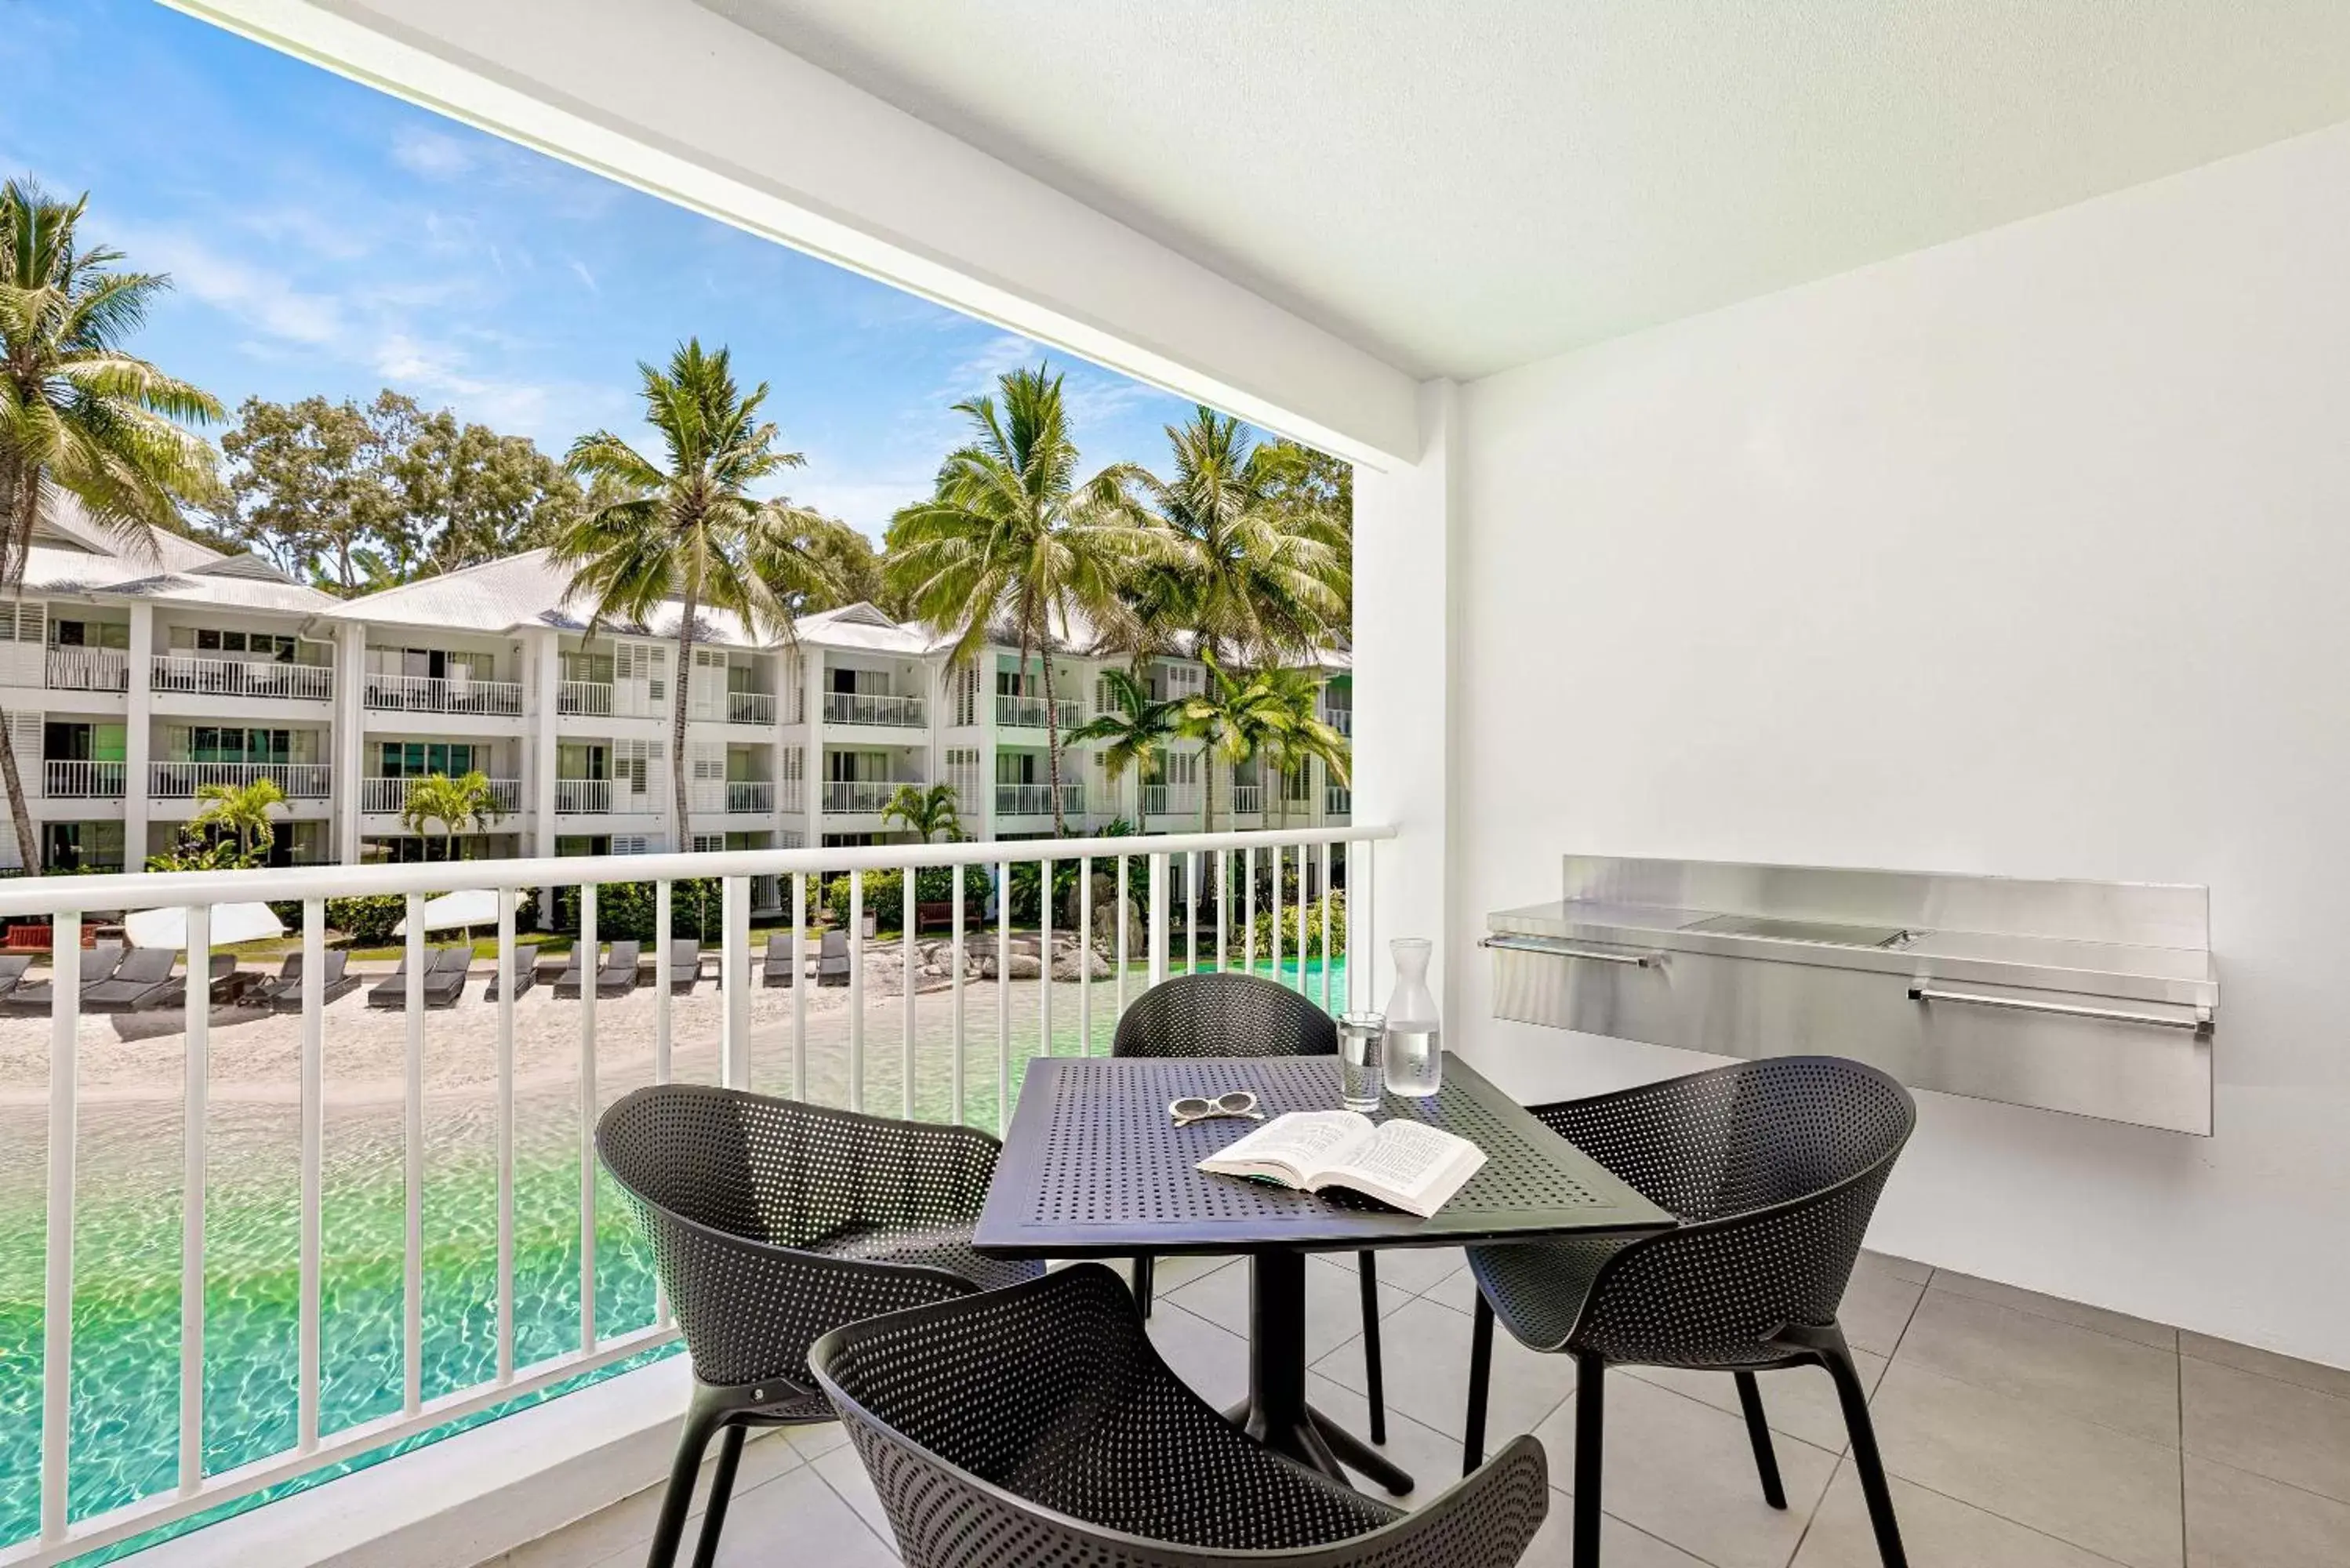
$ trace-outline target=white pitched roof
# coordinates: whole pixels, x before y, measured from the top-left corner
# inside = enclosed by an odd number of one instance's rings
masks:
[[[502,634],[530,626],[584,633],[592,617],[592,604],[573,594],[573,579],[552,564],[550,550],[539,549],[439,575],[338,604],[333,612],[338,618]],[[697,613],[697,640],[734,647],[771,647],[771,640],[750,638],[738,617],[705,608]],[[681,603],[672,600],[644,623],[605,622],[606,632],[670,638],[676,636]]]
[[[918,656],[930,652],[937,643],[917,625],[899,623],[870,603],[861,602],[799,618],[795,628],[798,640],[814,646]]]
[[[268,562],[252,555],[226,556],[196,541],[158,530],[148,532],[145,548],[97,524],[71,495],[58,491],[49,497],[27,558],[24,585],[29,591],[215,605],[232,608],[308,616],[336,606],[331,597],[291,581]]]

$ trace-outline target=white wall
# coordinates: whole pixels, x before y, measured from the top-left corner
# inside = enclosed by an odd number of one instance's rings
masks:
[[[1463,392],[1455,846],[1465,913],[1555,897],[1565,850],[2209,883],[2221,971],[2216,1137],[2207,1141],[1934,1095],[1877,1219],[1878,1247],[2342,1366],[2350,1355],[2350,972],[2341,947],[2350,877],[2350,128],[2340,128],[1989,234],[1474,384]],[[1687,1068],[1683,1054],[1514,1026],[1489,1033],[1486,1058],[1515,1085],[1556,1091]],[[1452,989],[1462,1020],[1485,1014],[1485,968],[1471,962]]]

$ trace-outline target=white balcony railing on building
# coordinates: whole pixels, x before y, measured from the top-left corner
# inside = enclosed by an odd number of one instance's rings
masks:
[[[688,784],[688,799],[693,812],[737,815],[771,813],[775,808],[775,786],[772,781],[723,781],[702,780]]]
[[[1051,785],[1037,784],[1000,784],[994,787],[997,816],[1049,816],[1053,815]],[[1083,784],[1066,784],[1061,786],[1062,805],[1061,812],[1064,816],[1081,815],[1085,813],[1085,793]]]
[[[1263,808],[1263,788],[1257,784],[1236,784],[1231,789],[1231,808],[1236,815],[1260,815]]]
[[[774,722],[776,711],[776,698],[772,692],[731,691],[726,693],[727,704],[726,715],[728,722],[738,723],[766,724]]]
[[[365,677],[364,702],[371,710],[519,716],[524,712],[524,689],[518,682],[452,678],[369,673]]]
[[[1334,816],[1348,815],[1351,811],[1351,790],[1346,786],[1332,784],[1325,786],[1325,810],[1326,815]]]
[[[495,893],[497,943],[476,984],[503,971],[498,1000],[434,1015],[432,1038],[462,1045],[432,1079],[432,1116],[463,1116],[485,1144],[478,1225],[429,1223],[425,1054],[426,900],[450,888],[453,868],[435,863],[0,880],[0,920],[51,919],[56,951],[78,951],[91,911],[187,908],[187,971],[209,968],[213,908],[261,899],[291,901],[303,962],[296,1051],[283,1069],[237,1064],[239,1107],[283,1104],[287,1158],[251,1162],[248,1121],[213,1115],[212,1011],[196,990],[169,1111],[182,1146],[154,1212],[176,1227],[180,1292],[145,1290],[120,1314],[75,1310],[114,1286],[118,1258],[90,1244],[92,1210],[110,1215],[152,1160],[153,1125],[88,1111],[80,1085],[78,965],[61,966],[48,992],[45,1226],[22,1228],[45,1250],[38,1336],[0,1365],[0,1401],[39,1413],[37,1459],[1,1521],[0,1563],[41,1568],[106,1548],[671,1344],[679,1331],[654,1292],[645,1248],[599,1219],[592,1108],[637,1083],[712,1082],[1001,1132],[1024,1060],[1043,1054],[1105,1054],[1128,1001],[1171,972],[1223,969],[1266,944],[1274,977],[1334,1011],[1369,1000],[1347,959],[1374,948],[1369,917],[1383,827],[465,862],[461,885]],[[653,884],[652,950],[683,931],[676,882],[712,877],[720,887],[713,954],[720,976],[751,977],[759,958],[750,917],[762,896],[790,911],[790,941],[806,953],[815,882],[845,879],[850,969],[844,1007],[811,1008],[809,982],[771,991],[741,982],[702,992],[707,1024],[661,988],[628,1000],[515,998],[519,902],[532,888],[576,888],[577,942],[598,951],[598,883]],[[406,899],[407,1053],[364,1117],[338,1106],[330,1158],[327,1095],[328,1029],[366,1007],[364,997],[325,998],[328,898],[388,895]],[[944,867],[951,875],[939,989],[889,994],[868,1019],[868,968],[892,947],[893,972],[920,973],[925,956],[917,933],[861,939],[868,877]],[[1141,918],[1056,934],[1052,899],[1028,930],[972,918],[974,871],[1003,887],[1016,861],[1049,886],[1054,863],[1074,862],[1081,887],[1101,872]],[[337,1282],[350,1275],[349,1247],[330,1245],[338,1215],[371,1214],[378,1193],[388,1205],[390,1355],[338,1322]],[[230,1165],[245,1185],[280,1179],[287,1259],[205,1227]],[[519,1010],[573,1009],[577,1064],[551,1092],[517,1047]],[[291,1334],[225,1329],[206,1305],[273,1285],[286,1261],[296,1286]],[[1282,899],[1305,897],[1328,911],[1337,885],[1356,897],[1342,942],[1284,954]],[[1026,952],[1097,951],[1111,961],[1108,979],[1075,961],[1058,983],[1014,979],[1015,942]],[[295,1400],[284,1424],[206,1406],[284,1379]],[[122,1367],[151,1404],[124,1424],[116,1383],[73,1376],[97,1364]],[[578,1210],[556,1226],[539,1211],[554,1181]],[[388,1179],[362,1193],[344,1172],[380,1164]],[[551,1289],[550,1267],[585,1289]],[[433,1205],[460,1196],[435,1178]],[[376,1290],[376,1255],[359,1260]],[[157,1272],[150,1242],[139,1277]]]
[[[331,764],[283,763],[229,763],[161,759],[150,763],[149,794],[159,799],[194,799],[204,786],[241,787],[265,778],[275,782],[290,800],[325,800],[331,794]]]
[[[1326,708],[1321,711],[1321,719],[1341,736],[1351,736],[1351,710],[1347,708]]]
[[[418,778],[371,776],[361,780],[360,810],[367,814],[397,815],[404,809]],[[522,810],[520,781],[512,779],[490,779],[494,805],[502,815],[512,815]]]
[[[613,809],[612,780],[608,779],[586,779],[558,778],[556,782],[556,810],[558,815],[608,815]]]
[[[92,648],[59,647],[47,649],[44,661],[43,682],[50,690],[122,692],[128,689],[129,655],[121,650]]]
[[[1201,795],[1194,785],[1144,784],[1140,789],[1142,811],[1146,816],[1189,815],[1196,814],[1201,808]]]
[[[824,715],[826,722],[833,724],[920,728],[926,723],[923,700],[918,697],[839,692],[825,693]]]
[[[336,675],[332,666],[230,659],[173,654],[153,656],[151,679],[155,691],[225,697],[319,701],[332,701]]]
[[[909,784],[920,788],[924,783],[919,779],[854,781],[829,780],[824,784],[823,808],[826,813],[853,815],[876,814],[881,811],[901,788]]]
[[[999,726],[1017,728],[1046,728],[1048,705],[1043,697],[1023,696],[999,693],[996,698],[996,721]],[[1057,708],[1057,728],[1065,732],[1084,722],[1083,703],[1073,700],[1057,700],[1051,707]]]
[[[42,792],[49,799],[121,799],[126,794],[126,764],[120,761],[47,760],[42,763]]]
[[[557,711],[564,714],[608,715],[613,712],[614,688],[610,683],[565,680],[559,683],[557,697]]]

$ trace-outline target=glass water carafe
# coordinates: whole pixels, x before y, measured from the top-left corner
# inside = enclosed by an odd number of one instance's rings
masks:
[[[1434,998],[1426,982],[1432,945],[1426,939],[1396,939],[1389,944],[1398,979],[1386,1006],[1385,1087],[1388,1093],[1422,1098],[1438,1093],[1441,1074],[1440,1024]]]

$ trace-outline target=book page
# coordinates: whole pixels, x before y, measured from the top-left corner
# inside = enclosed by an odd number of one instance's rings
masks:
[[[1254,1130],[1200,1163],[1201,1169],[1227,1172],[1239,1166],[1271,1165],[1284,1168],[1302,1181],[1333,1161],[1344,1159],[1357,1147],[1370,1144],[1375,1129],[1367,1117],[1347,1111],[1287,1113]]]
[[[1398,1119],[1380,1125],[1375,1137],[1359,1149],[1350,1151],[1324,1172],[1320,1182],[1347,1185],[1426,1218],[1440,1209],[1484,1162],[1486,1156],[1472,1144],[1451,1133],[1415,1121]]]

